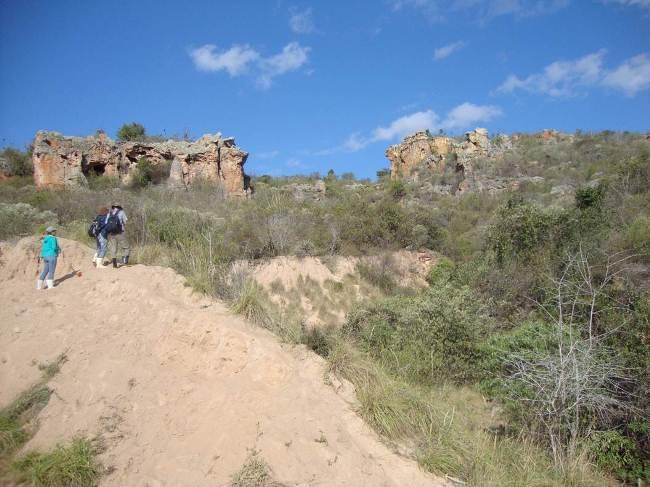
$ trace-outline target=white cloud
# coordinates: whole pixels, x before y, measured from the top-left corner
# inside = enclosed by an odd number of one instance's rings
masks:
[[[452,109],[447,115],[441,124],[441,128],[451,130],[468,128],[478,123],[487,122],[497,117],[502,115],[502,111],[499,107],[490,105],[477,105],[466,102]]]
[[[438,115],[431,110],[417,112],[394,120],[388,127],[378,127],[373,131],[372,142],[390,140],[398,137],[402,137],[410,133],[423,130],[432,130],[437,126],[439,119]]]
[[[606,51],[603,49],[572,61],[560,61],[549,64],[541,73],[533,74],[523,78],[511,74],[496,90],[502,93],[511,93],[518,90],[555,97],[565,97],[574,96],[582,93],[589,87],[603,86],[620,90],[628,96],[634,96],[638,92],[650,88],[650,55],[646,53],[638,55],[625,61],[613,70],[606,69],[603,65],[603,61]]]
[[[513,15],[520,17],[527,17],[552,13],[567,6],[571,0],[390,0],[393,10],[398,11],[408,7],[419,9],[428,15],[431,20],[442,20],[459,13],[465,13],[473,17],[478,21],[483,22],[488,21],[498,16]],[[627,0],[631,1],[647,1],[645,0]]]
[[[273,78],[275,77],[298,69],[307,63],[309,53],[311,48],[302,46],[296,42],[292,42],[285,46],[281,52],[273,56],[261,60],[260,65],[261,74],[257,78],[258,85],[265,89],[270,88]]]
[[[307,63],[311,48],[302,46],[297,42],[291,42],[284,47],[280,53],[267,57],[263,57],[255,50],[247,45],[233,45],[230,49],[223,51],[218,51],[215,45],[209,44],[190,50],[189,54],[197,70],[210,72],[227,71],[231,77],[238,76],[251,71],[256,72],[258,86],[266,90],[271,86],[273,78],[298,69]]]
[[[527,91],[533,93],[545,94],[553,97],[572,96],[577,94],[579,89],[596,83],[602,75],[605,50],[600,50],[573,61],[557,61],[546,66],[542,72],[528,76],[523,79],[511,74],[497,90],[504,93],[511,93],[517,90]]]
[[[317,155],[324,155],[340,151],[355,152],[364,148],[373,143],[396,140],[414,132],[428,130],[434,133],[440,129],[451,130],[467,129],[479,123],[487,122],[503,114],[499,107],[490,105],[477,105],[467,102],[455,107],[447,113],[443,120],[432,110],[421,111],[397,118],[387,126],[375,128],[369,136],[365,137],[358,133],[354,133],[347,138],[341,146],[320,151]]]
[[[344,141],[343,145],[343,149],[350,152],[354,152],[362,149],[368,145],[369,141],[361,137],[359,133],[353,133]]]
[[[650,54],[641,54],[627,60],[606,75],[602,82],[602,85],[623,91],[626,95],[631,97],[636,95],[636,93],[643,90],[650,89]]]
[[[310,33],[314,31],[314,26],[312,18],[312,10],[313,9],[309,8],[303,11],[292,11],[289,21],[289,25],[291,29],[294,33],[301,34],[306,34]]]
[[[259,54],[247,45],[234,45],[226,51],[216,52],[216,45],[208,44],[192,50],[191,49],[190,55],[197,69],[204,71],[219,71],[224,70],[228,72],[230,76],[238,76],[244,72],[249,64],[259,59]]]
[[[441,60],[446,58],[455,52],[459,50],[465,46],[465,42],[459,41],[434,49],[434,60]]]
[[[645,8],[650,8],[650,0],[604,0],[605,3],[616,3],[625,6],[633,6]]]

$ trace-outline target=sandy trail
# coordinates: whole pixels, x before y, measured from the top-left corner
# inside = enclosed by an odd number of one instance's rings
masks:
[[[92,251],[78,243],[61,240],[67,255],[57,272],[57,277],[68,276],[73,268],[83,275],[67,278],[51,291],[35,291],[34,239],[24,239],[14,246],[2,245],[0,272],[0,407],[41,377],[35,362],[47,362],[65,351],[69,360],[49,384],[56,391],[40,416],[40,430],[25,448],[46,448],[77,435],[88,437],[102,434],[107,448],[99,460],[114,471],[101,479],[104,486],[215,486],[227,484],[232,473],[241,468],[249,448],[256,447],[271,466],[278,481],[301,486],[422,486],[443,485],[440,481],[421,472],[415,463],[392,453],[353,411],[352,405],[323,381],[325,369],[322,359],[301,347],[282,344],[273,336],[232,315],[223,304],[191,293],[180,276],[166,268],[138,266],[119,269],[94,269],[90,262]]]

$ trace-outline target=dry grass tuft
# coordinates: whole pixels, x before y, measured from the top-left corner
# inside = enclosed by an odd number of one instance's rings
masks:
[[[275,481],[272,477],[272,470],[266,461],[260,456],[260,452],[255,449],[251,449],[246,459],[240,470],[233,474],[230,485],[232,487],[284,487],[285,484]]]

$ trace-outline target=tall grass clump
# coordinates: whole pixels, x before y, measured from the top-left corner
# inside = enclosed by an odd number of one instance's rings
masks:
[[[89,441],[82,439],[75,439],[68,445],[58,445],[52,450],[45,453],[31,452],[19,458],[13,463],[13,467],[17,474],[19,482],[24,482],[37,487],[91,487],[97,485],[100,473],[100,468],[94,458],[95,453],[93,447]]]

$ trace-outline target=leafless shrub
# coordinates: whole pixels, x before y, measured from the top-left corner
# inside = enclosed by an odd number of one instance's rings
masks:
[[[617,330],[602,331],[598,329],[598,316],[612,307],[622,307],[622,303],[612,302],[605,289],[624,270],[624,264],[631,256],[613,256],[600,268],[590,265],[581,248],[575,255],[569,256],[562,275],[553,281],[554,298],[550,306],[537,303],[554,326],[556,348],[543,358],[512,354],[508,364],[511,371],[512,397],[524,405],[534,418],[534,428],[550,447],[556,464],[560,467],[577,458],[579,443],[598,425],[605,424],[616,415],[628,409],[631,397],[625,386],[631,382],[626,370],[618,363],[613,351],[605,345],[606,337]]]

